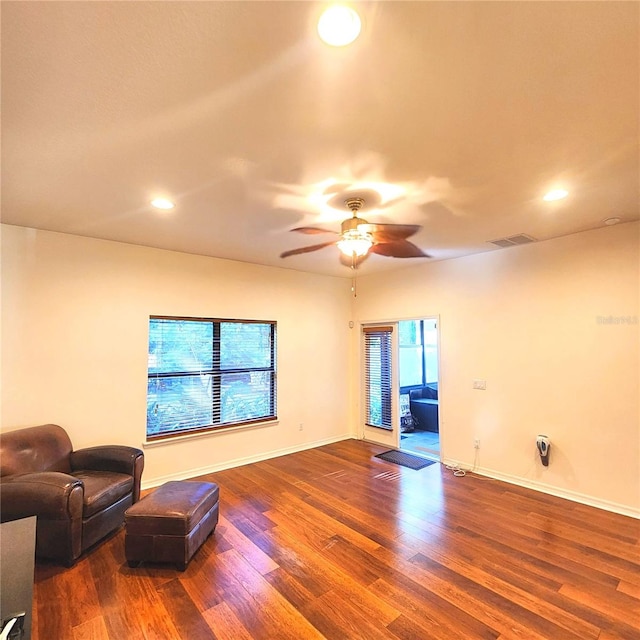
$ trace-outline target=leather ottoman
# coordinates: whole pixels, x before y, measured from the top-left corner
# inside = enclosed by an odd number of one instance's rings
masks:
[[[192,481],[171,481],[161,486],[125,511],[125,556],[130,567],[135,567],[144,561],[175,563],[182,572],[194,554],[215,529],[219,515],[219,489],[216,483]]]

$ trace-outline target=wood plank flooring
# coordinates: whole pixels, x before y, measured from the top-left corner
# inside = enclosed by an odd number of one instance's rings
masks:
[[[217,529],[182,574],[170,566],[146,565],[130,570],[124,559],[124,533],[122,529],[68,569],[46,564],[37,565],[34,601],[34,640],[199,640],[399,638],[403,639],[638,640],[640,636],[640,521],[473,475],[455,477],[438,463],[416,472],[372,457],[384,449],[371,444],[350,440],[201,477],[220,484],[221,516]]]

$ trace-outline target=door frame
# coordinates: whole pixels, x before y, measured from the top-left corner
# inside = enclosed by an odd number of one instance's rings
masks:
[[[440,460],[444,459],[442,407],[441,397],[442,369],[441,318],[439,314],[424,314],[415,316],[387,320],[365,321],[359,323],[359,340],[358,344],[359,362],[360,409],[358,413],[359,427],[358,432],[363,440],[394,449],[400,450],[401,435],[400,430],[400,396],[399,373],[399,343],[398,322],[409,320],[436,320],[437,342],[439,413],[438,421],[440,445]],[[364,327],[392,326],[392,345],[391,394],[392,430],[387,430],[366,425],[366,385]]]

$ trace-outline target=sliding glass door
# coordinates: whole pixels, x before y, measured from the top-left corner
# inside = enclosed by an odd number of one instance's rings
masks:
[[[426,318],[398,322],[399,344],[399,366],[401,422],[400,448],[404,451],[438,459],[440,455],[439,396],[438,324],[436,316]]]

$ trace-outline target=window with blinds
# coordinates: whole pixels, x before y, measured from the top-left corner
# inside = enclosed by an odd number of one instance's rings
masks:
[[[391,379],[392,357],[392,327],[379,327],[367,327],[363,328],[365,347],[365,385],[366,425],[375,427],[392,430],[392,383]]]
[[[276,419],[276,322],[260,321],[151,317],[149,323],[147,411],[147,439],[151,440],[176,435],[231,427]]]

